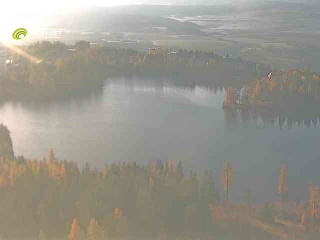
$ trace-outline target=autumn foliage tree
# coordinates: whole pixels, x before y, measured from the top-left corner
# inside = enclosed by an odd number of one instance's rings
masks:
[[[278,179],[278,192],[281,196],[282,203],[283,202],[287,200],[288,187],[287,189],[287,170],[285,166],[286,165],[283,165],[280,170],[280,175]]]
[[[230,183],[231,185],[232,178],[234,174],[234,171],[232,167],[232,162],[230,160],[226,160],[224,163],[224,166],[222,170],[222,180],[224,187],[224,191],[226,194],[226,199],[228,202],[229,197]]]
[[[228,104],[235,104],[237,100],[238,96],[238,90],[233,88],[227,88],[226,91],[225,103]]]
[[[316,217],[319,215],[319,208],[320,194],[319,187],[315,185],[311,184],[309,187],[309,201],[310,211],[310,215],[315,218]]]
[[[104,238],[104,232],[96,220],[92,218],[88,226],[87,233],[87,240],[103,240]]]
[[[68,236],[68,240],[84,240],[84,237],[79,225],[78,220],[75,218],[74,218],[71,226],[71,230]]]

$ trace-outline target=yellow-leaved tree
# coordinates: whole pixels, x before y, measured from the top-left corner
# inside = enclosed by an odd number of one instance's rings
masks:
[[[96,220],[92,218],[88,226],[87,233],[87,240],[103,240],[104,238],[104,232]]]
[[[230,160],[226,160],[224,163],[224,167],[222,171],[222,180],[224,187],[224,191],[226,194],[226,199],[228,202],[229,196],[229,190],[233,175],[234,175],[234,171],[232,167],[232,164]]]
[[[319,208],[320,194],[319,187],[315,185],[311,184],[309,187],[309,198],[310,212],[311,216],[315,218],[316,217],[319,215]]]
[[[280,175],[278,179],[278,191],[280,195],[281,193],[281,198],[282,202],[285,202],[287,199],[288,188],[287,187],[287,173],[286,175],[287,170],[285,166],[286,165],[283,165],[280,170]]]

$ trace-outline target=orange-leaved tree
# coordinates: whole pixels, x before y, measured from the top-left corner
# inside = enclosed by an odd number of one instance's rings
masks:
[[[74,218],[71,226],[71,230],[68,236],[68,240],[84,240],[84,235],[81,230],[77,219],[75,218]]]
[[[288,188],[287,187],[287,173],[286,175],[287,170],[285,166],[286,165],[283,165],[280,170],[280,175],[278,179],[278,191],[280,195],[281,193],[281,198],[282,202],[286,201],[287,199]]]
[[[229,196],[229,191],[230,185],[232,178],[233,174],[234,176],[234,171],[232,167],[232,164],[230,160],[226,160],[224,163],[224,167],[222,171],[222,181],[224,186],[224,190],[226,194],[226,198],[228,202]]]

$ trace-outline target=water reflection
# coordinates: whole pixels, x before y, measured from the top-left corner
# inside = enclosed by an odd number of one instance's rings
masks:
[[[306,127],[308,128],[313,127],[317,127],[320,115],[315,110],[299,109],[284,110],[280,108],[274,107],[272,108],[261,109],[243,110],[235,110],[229,109],[224,111],[225,121],[226,127],[231,129],[235,127],[243,126],[247,126],[250,124],[258,126],[273,127],[285,128],[290,129],[294,127]]]
[[[243,194],[243,185],[252,190],[254,199],[262,198],[269,193],[268,199],[276,199],[275,187],[277,179],[278,170],[282,163],[286,163],[289,168],[289,177],[295,178],[294,184],[307,185],[309,181],[320,181],[318,173],[309,170],[317,167],[320,150],[317,145],[320,140],[320,128],[310,128],[317,125],[318,116],[302,110],[285,112],[280,110],[264,111],[222,111],[222,105],[225,95],[224,88],[218,85],[207,87],[194,86],[180,87],[169,79],[148,79],[132,78],[130,79],[114,79],[106,82],[103,89],[85,97],[62,99],[58,101],[41,103],[6,103],[0,106],[0,121],[10,128],[16,155],[24,155],[29,158],[41,159],[48,154],[49,148],[55,148],[58,158],[77,162],[80,167],[88,161],[92,166],[103,167],[105,163],[129,161],[145,164],[149,160],[160,159],[164,162],[169,160],[182,161],[185,170],[194,169],[202,170],[208,168],[214,168],[219,187],[219,175],[224,160],[232,160],[236,171],[236,180],[234,184],[231,198],[236,198]]]

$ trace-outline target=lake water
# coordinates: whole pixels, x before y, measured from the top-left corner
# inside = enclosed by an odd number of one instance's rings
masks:
[[[187,175],[190,169],[196,169],[200,174],[204,169],[212,168],[216,174],[216,185],[221,190],[220,172],[224,160],[232,160],[235,171],[234,181],[231,187],[231,198],[239,201],[245,199],[247,188],[252,190],[254,200],[261,201],[267,197],[271,200],[277,199],[277,179],[280,167],[284,163],[288,166],[289,198],[295,200],[298,194],[302,200],[306,198],[308,183],[320,184],[320,152],[320,128],[294,125],[290,130],[285,125],[280,129],[277,123],[264,123],[258,115],[250,117],[245,114],[225,112],[221,108],[225,94],[224,90],[213,91],[206,87],[185,88],[176,86],[167,81],[145,80],[135,79],[114,79],[106,81],[103,91],[81,99],[62,100],[51,103],[34,104],[28,103],[6,103],[0,106],[0,121],[9,127],[13,141],[15,154],[40,159],[47,156],[50,148],[55,148],[58,159],[75,160],[81,167],[87,161],[92,166],[103,167],[105,163],[129,161],[145,163],[149,160],[161,159],[163,162],[172,159],[177,163],[181,160]]]

